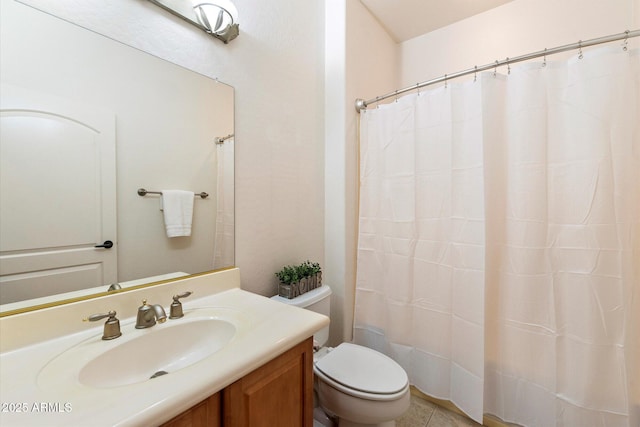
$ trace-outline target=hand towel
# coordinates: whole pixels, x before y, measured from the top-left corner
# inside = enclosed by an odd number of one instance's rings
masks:
[[[194,199],[194,193],[189,191],[175,190],[162,190],[162,207],[164,214],[164,218],[167,237],[171,238],[173,237],[190,236],[192,223]]]

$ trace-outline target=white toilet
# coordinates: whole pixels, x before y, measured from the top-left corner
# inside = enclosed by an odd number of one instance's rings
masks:
[[[402,415],[410,406],[410,397],[408,377],[402,367],[389,357],[369,348],[349,343],[343,343],[334,348],[323,347],[314,353],[314,383],[319,405],[328,415],[337,420],[340,427],[363,427],[367,426],[390,427],[395,426],[395,419]],[[314,311],[329,316],[331,288],[325,285],[290,300],[276,295],[271,299]],[[314,335],[315,344],[322,346],[328,341],[328,326]]]

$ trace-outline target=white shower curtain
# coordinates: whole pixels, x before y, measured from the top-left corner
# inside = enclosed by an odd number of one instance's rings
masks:
[[[530,427],[639,426],[640,422],[640,83],[638,53],[611,46],[585,52],[584,57],[542,64],[533,62],[512,68],[510,75],[482,73],[476,82],[457,83],[411,95],[361,114],[361,181],[354,340],[392,356],[407,370],[412,384],[427,394],[451,401],[480,423],[484,412]]]

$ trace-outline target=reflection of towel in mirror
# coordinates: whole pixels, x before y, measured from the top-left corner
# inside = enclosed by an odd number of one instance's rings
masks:
[[[192,223],[194,199],[194,193],[189,191],[175,190],[162,190],[162,207],[164,214],[164,218],[167,236],[170,237],[190,236]]]

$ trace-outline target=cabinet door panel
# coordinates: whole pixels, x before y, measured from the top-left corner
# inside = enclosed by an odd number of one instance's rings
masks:
[[[312,339],[310,338],[229,386],[223,392],[223,414],[225,427],[245,426],[258,427],[311,427],[313,423],[313,416]]]
[[[164,424],[160,427],[220,427],[221,425],[220,393],[216,393],[193,407]]]

